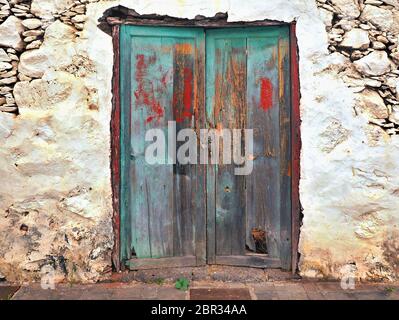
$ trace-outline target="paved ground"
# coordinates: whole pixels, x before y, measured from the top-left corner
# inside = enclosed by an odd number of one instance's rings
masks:
[[[232,299],[273,300],[399,300],[399,283],[391,284],[357,284],[355,290],[343,290],[338,282],[315,282],[299,280],[279,281],[259,283],[229,283],[217,281],[192,281],[190,288],[195,289],[201,288],[206,290],[198,290],[190,294],[190,290],[184,292],[174,288],[172,283],[164,284],[145,284],[137,282],[129,283],[104,283],[89,285],[79,285],[61,284],[56,286],[56,290],[43,290],[39,284],[19,287],[13,287],[6,284],[0,284],[0,299],[29,300],[73,300],[77,299],[84,300],[110,299],[123,300],[141,300],[145,299],[154,300],[184,300],[201,298],[206,300],[217,299],[221,296],[228,297]],[[235,289],[229,294],[229,289]]]

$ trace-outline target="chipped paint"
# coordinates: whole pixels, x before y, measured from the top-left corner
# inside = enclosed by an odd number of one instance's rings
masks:
[[[150,108],[151,115],[146,118],[146,123],[150,123],[155,119],[160,120],[164,115],[164,110],[160,103],[156,100],[154,90],[154,83],[147,83],[146,79],[148,64],[154,64],[156,60],[156,56],[151,56],[147,59],[148,63],[144,60],[147,60],[143,54],[137,54],[136,57],[136,80],[138,84],[138,88],[134,93],[136,100],[136,107],[142,104]],[[146,89],[150,85],[150,90]]]

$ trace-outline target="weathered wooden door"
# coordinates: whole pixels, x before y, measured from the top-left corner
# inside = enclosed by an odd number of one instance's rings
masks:
[[[219,29],[122,26],[120,35],[121,67],[121,258],[131,269],[171,266],[189,266],[205,264],[226,264],[246,266],[290,268],[291,253],[290,124],[289,32],[287,27],[228,28]],[[199,134],[200,129],[253,129],[254,145],[252,174],[247,175],[234,175],[235,164],[202,165],[160,164],[148,164],[145,160],[145,134],[150,129],[160,129],[167,135],[168,121],[176,121],[176,131],[190,127]],[[171,162],[168,153],[164,162]]]
[[[291,214],[290,141],[290,78],[289,31],[288,27],[258,27],[249,28],[214,29],[206,31],[206,102],[207,122],[213,128],[236,128],[253,130],[253,154],[248,156],[253,159],[253,172],[248,175],[235,175],[234,169],[236,165],[220,163],[214,167],[208,166],[207,193],[208,208],[207,241],[208,263],[263,267],[280,267],[291,269]]]
[[[122,217],[121,221],[122,259],[126,261],[129,267],[135,269],[156,266],[192,266],[206,263],[205,241],[206,233],[206,196],[205,192],[206,178],[204,166],[171,164],[173,155],[166,153],[165,164],[148,164],[145,159],[145,136],[149,129],[160,129],[168,136],[168,121],[176,121],[176,132],[184,128],[191,128],[198,130],[204,126],[204,103],[203,99],[204,63],[204,31],[199,29],[123,26],[121,30],[121,135],[121,168],[122,176],[121,183]]]

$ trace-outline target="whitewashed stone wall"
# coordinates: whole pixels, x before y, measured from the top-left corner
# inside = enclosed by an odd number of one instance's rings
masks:
[[[55,268],[59,280],[91,282],[109,276],[113,242],[110,167],[110,144],[111,86],[113,55],[111,38],[97,28],[98,21],[106,9],[120,4],[144,14],[154,13],[193,19],[196,15],[213,16],[218,12],[228,12],[230,21],[248,21],[268,19],[290,22],[296,20],[300,55],[302,143],[300,195],[304,214],[300,245],[300,271],[303,276],[340,278],[349,267],[355,270],[358,278],[393,280],[398,274],[399,224],[399,137],[398,66],[399,4],[398,0],[276,0],[272,1],[252,0],[244,2],[236,0],[133,0],[129,1],[81,0],[0,0],[0,273],[10,281],[39,280],[42,266],[50,265]]]

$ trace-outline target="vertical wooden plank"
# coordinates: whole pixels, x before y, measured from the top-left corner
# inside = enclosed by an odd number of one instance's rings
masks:
[[[215,235],[216,255],[231,255],[231,241],[230,230],[228,228],[231,224],[233,207],[231,208],[232,204],[229,200],[234,198],[235,192],[233,196],[229,197],[231,195],[231,191],[235,189],[233,185],[233,180],[223,163],[219,162],[215,169]],[[228,112],[224,113],[224,108],[229,108],[228,101],[230,96],[226,79],[227,75],[227,69],[231,69],[229,63],[232,57],[232,46],[231,42],[227,37],[227,33],[215,39],[215,49],[214,53],[216,62],[213,68],[215,72],[211,75],[207,75],[215,78],[215,85],[213,89],[215,97],[213,103],[214,129],[222,129],[225,127],[223,119],[228,118]],[[219,153],[218,157],[220,162],[222,158]],[[233,79],[229,78],[229,86]],[[235,115],[230,115],[233,120]],[[223,143],[220,146],[222,150]]]
[[[247,177],[247,227],[246,231],[248,247],[255,251],[255,244],[253,240],[254,229],[265,232],[268,255],[273,258],[280,257],[280,164],[279,93],[278,52],[278,37],[268,34],[267,29],[264,33],[248,39],[248,122],[247,127],[254,129],[254,168],[252,174]]]
[[[290,72],[291,80],[291,102],[292,106],[291,125],[291,137],[292,141],[291,148],[292,155],[291,166],[291,174],[292,194],[291,198],[292,204],[292,265],[291,269],[294,274],[296,272],[298,263],[298,246],[299,240],[300,218],[301,209],[299,195],[300,167],[301,138],[300,131],[301,122],[300,117],[300,85],[299,81],[298,50],[296,35],[296,24],[292,23],[290,27],[290,42],[291,68]]]
[[[121,247],[120,228],[120,128],[121,130],[120,123],[120,90],[119,86],[120,82],[120,26],[118,25],[112,27],[112,35],[114,55],[113,75],[112,84],[112,92],[113,96],[112,101],[111,128],[111,173],[113,197],[113,218],[114,244],[112,252],[112,260],[115,271],[121,271],[121,266],[120,251]]]
[[[174,42],[173,48],[173,100],[172,104],[173,112],[173,118],[176,123],[176,132],[178,133],[183,129],[192,127],[191,126],[194,115],[193,105],[194,97],[194,56],[195,44],[193,39],[180,38]],[[193,213],[191,204],[192,192],[192,181],[193,177],[192,172],[193,166],[189,164],[185,165],[178,163],[174,167],[174,177],[175,181],[174,188],[175,203],[174,244],[174,255],[182,256],[192,254],[194,246],[192,228],[194,221]],[[184,142],[176,142],[176,153],[178,149]]]
[[[279,72],[279,92],[280,114],[280,148],[281,156],[280,160],[281,198],[281,254],[280,252],[282,269],[291,270],[291,174],[291,107],[290,76],[289,32],[288,28],[282,28],[280,32],[278,60]]]
[[[150,226],[151,248],[152,258],[171,257],[174,255],[173,250],[173,218],[175,214],[175,208],[173,195],[174,187],[174,164],[168,164],[169,156],[166,152],[165,159],[165,164],[158,166],[152,166],[151,171],[147,178],[152,181],[151,199],[153,209],[150,214],[151,228]],[[150,70],[152,82],[154,87],[154,96],[160,107],[163,111],[163,117],[160,119],[153,120],[151,124],[147,121],[147,130],[150,128],[161,128],[164,132],[166,139],[166,147],[169,148],[168,133],[168,121],[173,120],[173,111],[170,107],[170,100],[173,96],[173,87],[167,85],[164,81],[164,75],[161,71],[169,65],[173,66],[173,61],[168,52],[169,48],[168,37],[163,36],[159,38],[161,42],[160,46],[154,46],[153,56],[157,57],[152,70]]]
[[[195,219],[195,231],[194,235],[195,247],[195,253],[197,261],[197,265],[202,265],[206,264],[206,221],[207,217],[206,212],[207,201],[206,176],[206,166],[199,164],[194,166],[192,183],[193,187],[193,195],[192,199],[193,211]],[[198,137],[200,137],[200,129],[206,128],[205,94],[205,31],[202,29],[197,29],[196,36],[195,60],[194,83],[194,111],[195,129]]]
[[[138,258],[152,258],[150,232],[151,228],[150,213],[151,209],[150,194],[149,193],[152,188],[152,182],[150,179],[150,186],[147,180],[145,154],[145,148],[146,144],[144,139],[146,126],[145,122],[150,118],[149,111],[143,103],[144,94],[147,94],[147,87],[151,85],[146,79],[148,72],[148,62],[149,58],[142,49],[146,46],[146,38],[131,37],[131,45],[130,49],[131,59],[131,85],[130,89],[131,101],[131,132],[130,139],[131,151],[130,176],[131,192],[130,196],[131,200],[131,205],[130,209],[132,216],[131,223],[132,237],[132,241],[131,245],[135,253]],[[159,40],[157,39],[150,39],[153,41]]]
[[[120,98],[121,106],[120,117],[121,121],[120,124],[121,128],[120,135],[120,168],[121,172],[120,183],[121,201],[120,205],[121,215],[120,219],[121,223],[120,229],[121,245],[120,255],[121,261],[124,261],[131,258],[131,231],[130,192],[130,121],[131,97],[130,93],[131,87],[131,49],[131,42],[130,35],[126,26],[121,26],[120,33],[120,64],[121,68],[120,77],[120,92],[121,90]]]
[[[221,135],[223,127],[229,130],[244,127],[246,115],[246,36],[237,37],[233,32],[233,37],[230,37],[230,31],[208,30],[207,35],[207,112],[212,127]],[[221,138],[220,143],[219,163],[216,167],[208,165],[208,183],[208,196],[208,242],[212,241],[208,246],[208,262],[210,256],[218,255],[245,254],[245,203],[244,198],[245,178],[234,174],[234,164],[223,164],[222,152],[225,141]]]
[[[136,234],[134,245],[138,257],[145,258],[156,258],[173,256],[173,165],[167,164],[168,160],[166,153],[163,164],[147,164],[144,154],[146,145],[145,138],[146,132],[151,129],[160,129],[167,138],[168,121],[173,119],[170,101],[173,86],[166,86],[162,78],[162,68],[171,64],[171,57],[163,45],[162,36],[148,37],[134,37],[132,41],[132,67],[134,79],[132,89],[134,93],[132,103],[132,133],[131,140],[134,157],[132,161],[132,206],[134,218],[132,222]]]
[[[225,36],[216,40],[216,64],[215,68],[216,72],[216,98],[214,104],[214,112],[216,127],[217,131],[224,128],[231,130],[244,128],[246,121],[246,40],[245,35],[240,38],[229,38],[229,31],[225,31]],[[245,177],[234,174],[235,164],[223,164],[223,148],[225,143],[229,143],[232,148],[232,141],[225,141],[221,139],[219,154],[219,163],[217,167],[216,180],[216,255],[240,255],[245,254],[245,203],[244,199]]]
[[[216,166],[209,164],[206,167],[206,189],[207,193],[206,197],[207,201],[207,235],[206,239],[207,245],[207,260],[208,264],[216,264],[216,205],[215,188],[216,186],[215,175]],[[210,129],[215,128],[213,105],[215,97],[215,82],[214,69],[216,65],[215,56],[215,41],[210,30],[206,30],[206,89],[205,93],[206,101],[206,106],[205,110],[206,118],[206,129]],[[208,144],[200,146],[201,149],[208,150]],[[207,158],[209,162],[209,151]]]

